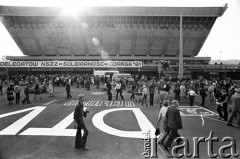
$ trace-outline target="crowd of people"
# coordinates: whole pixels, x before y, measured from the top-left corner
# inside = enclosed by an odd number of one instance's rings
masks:
[[[122,78],[116,81],[112,81],[111,78],[104,76],[100,77],[91,75],[76,74],[72,75],[62,75],[58,74],[52,75],[49,74],[45,75],[31,75],[6,76],[0,80],[0,92],[2,96],[4,93],[3,89],[5,88],[9,104],[13,104],[14,99],[16,100],[15,104],[19,104],[20,100],[20,93],[24,91],[25,97],[21,102],[23,103],[30,103],[29,95],[32,90],[35,93],[34,100],[39,96],[41,100],[41,93],[49,91],[50,97],[54,97],[54,88],[60,86],[66,87],[67,98],[71,98],[71,86],[76,85],[77,88],[84,88],[86,92],[90,90],[90,85],[96,85],[96,89],[100,89],[100,84],[103,88],[101,89],[107,91],[108,100],[112,100],[114,90],[116,93],[115,100],[119,100],[119,95],[122,101],[127,98],[122,95],[123,91],[130,93],[130,99],[134,100],[138,97],[140,97],[143,106],[148,106],[148,102],[152,106],[156,105],[160,106],[160,111],[158,121],[163,120],[163,132],[158,142],[163,143],[164,139],[167,135],[171,136],[171,140],[179,136],[177,132],[178,129],[182,129],[181,120],[181,116],[178,121],[176,121],[175,126],[171,126],[171,122],[168,116],[172,116],[169,106],[169,101],[172,101],[172,105],[175,109],[180,104],[188,105],[185,103],[188,102],[190,106],[195,106],[195,97],[197,96],[201,97],[201,102],[200,106],[204,107],[206,97],[209,96],[208,104],[212,105],[213,104],[217,105],[216,109],[219,115],[219,120],[222,120],[226,122],[228,126],[232,126],[233,119],[236,118],[238,123],[238,127],[240,128],[240,87],[239,83],[228,78],[225,80],[214,79],[216,80],[208,80],[201,78],[194,80],[190,79],[178,80],[174,83],[168,78],[163,78],[159,80],[156,78],[148,79],[144,76],[135,77],[133,82],[129,82],[128,79]],[[76,139],[76,148],[81,147],[88,149],[85,144],[81,145],[77,144],[79,139]],[[172,141],[169,141],[165,143],[166,148],[169,149]],[[25,81],[25,89],[22,91],[19,86],[24,84]],[[84,125],[78,129],[84,129],[87,133],[87,130]],[[176,117],[176,111],[174,108],[173,113]],[[158,97],[154,101],[154,97]]]
[[[206,96],[209,95],[209,104],[217,104],[217,111],[219,115],[219,120],[225,121],[228,126],[233,126],[232,122],[234,118],[237,119],[237,125],[240,130],[240,86],[238,81],[233,81],[229,78],[225,80],[213,80],[209,81],[201,79],[197,80],[192,80],[188,81],[184,80],[180,81],[180,80],[177,81],[174,88],[175,98],[172,102],[172,105],[169,105],[169,87],[167,82],[163,82],[159,90],[162,91],[162,100],[160,100],[160,106],[162,105],[159,113],[157,125],[156,129],[160,128],[161,132],[159,132],[158,144],[162,144],[167,150],[171,149],[171,145],[174,139],[176,139],[177,144],[180,144],[182,141],[179,134],[178,135],[178,130],[183,128],[182,122],[179,110],[177,108],[180,102],[185,102],[188,94],[190,106],[193,106],[195,96],[201,96],[202,99],[201,106],[204,106]]]
[[[231,113],[232,108],[230,107],[231,103],[231,97],[235,94],[236,90],[236,89],[239,85],[237,81],[232,81],[231,79],[221,80],[217,80],[207,81],[202,79],[200,80],[196,80],[195,83],[192,79],[190,82],[184,81],[178,81],[176,82],[174,91],[175,95],[175,99],[179,101],[180,102],[185,101],[185,100],[188,94],[190,107],[194,105],[194,102],[195,96],[200,96],[202,100],[201,101],[201,106],[205,107],[205,99],[209,94],[209,104],[217,104],[217,111],[219,115],[219,119],[221,120],[228,121],[228,117],[229,109]]]
[[[203,87],[200,87],[199,92],[195,93],[191,85],[190,89],[189,87],[189,92],[193,91],[196,96],[197,93],[201,94],[201,88],[208,92],[210,96],[209,102],[213,104],[213,100],[215,100],[217,105],[217,111],[219,115],[219,119],[226,122],[228,126],[233,126],[232,122],[235,117],[237,120],[237,125],[240,130],[240,87],[237,83],[233,83],[229,80],[230,81],[217,82],[219,81],[212,81],[210,85],[207,90]],[[159,135],[157,142],[158,144],[162,144],[167,150],[171,149],[172,142],[176,139],[176,144],[181,144],[182,140],[178,132],[179,129],[183,129],[182,120],[180,114],[180,110],[178,109],[179,101],[180,99],[175,96],[176,100],[172,100],[172,105],[169,105],[169,100],[163,100],[161,109],[160,109],[156,128],[160,132],[155,135]],[[190,96],[190,103],[192,102]],[[230,113],[230,115],[227,114]]]
[[[66,87],[67,98],[71,98],[70,92],[70,88],[74,83],[77,88],[83,88],[86,90],[90,90],[90,84],[96,85],[96,89],[100,89],[100,82],[103,86],[102,90],[107,90],[108,100],[112,100],[112,96],[114,91],[116,91],[116,101],[119,95],[123,101],[124,98],[122,94],[126,87],[129,93],[131,93],[130,99],[134,99],[137,97],[141,96],[142,104],[153,106],[158,101],[157,105],[159,104],[160,108],[164,100],[168,100],[173,96],[169,96],[171,91],[174,93],[174,99],[178,101],[180,104],[189,101],[189,105],[193,107],[195,100],[195,96],[200,96],[202,100],[201,101],[201,106],[205,106],[205,99],[209,94],[209,104],[212,104],[216,102],[220,104],[218,111],[222,118],[227,119],[226,110],[226,105],[229,101],[230,97],[234,94],[236,83],[229,79],[225,80],[211,80],[211,81],[202,79],[194,80],[189,79],[181,80],[177,80],[175,84],[172,84],[170,78],[164,78],[158,81],[156,78],[148,80],[145,75],[139,78],[135,78],[134,82],[130,83],[127,79],[122,78],[117,81],[111,81],[111,78],[105,77],[94,76],[90,74],[74,74],[70,75],[59,74],[55,74],[23,75],[21,74],[17,75],[6,76],[0,79],[0,92],[2,96],[4,87],[7,93],[7,97],[9,104],[13,104],[14,94],[16,99],[16,104],[19,104],[21,90],[19,86],[22,85],[26,85],[24,92],[27,96],[30,92],[35,94],[34,100],[39,95],[41,100],[41,93],[49,92],[50,97],[54,97],[54,88],[60,86]],[[223,117],[220,110],[222,104],[223,105],[224,111]],[[159,98],[154,100],[155,95],[156,97],[156,92],[158,92],[157,97]],[[25,98],[27,99],[23,101],[29,103],[28,97]],[[220,103],[225,99],[226,99],[224,103]],[[147,100],[149,95],[149,103]]]

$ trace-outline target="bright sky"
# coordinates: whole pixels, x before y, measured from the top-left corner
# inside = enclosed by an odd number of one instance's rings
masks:
[[[200,52],[199,52],[198,56],[205,57],[211,57],[212,60],[217,59],[225,60],[232,59],[240,59],[240,0],[118,0],[120,1],[112,0],[62,0],[12,0],[1,0],[0,5],[19,6],[79,6],[77,5],[86,6],[182,6],[180,7],[189,6],[204,6],[202,7],[211,6],[224,6],[225,3],[228,3],[228,8],[221,18],[220,16],[216,21]],[[0,23],[0,61],[2,56],[22,56],[23,54],[15,43],[10,35],[1,22]]]

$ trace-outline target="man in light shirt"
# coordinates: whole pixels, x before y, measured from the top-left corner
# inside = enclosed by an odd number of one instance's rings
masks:
[[[197,95],[194,90],[190,87],[189,90],[188,95],[189,93],[190,105],[191,106],[193,106],[194,101],[195,97],[196,95],[197,97]]]
[[[148,106],[147,103],[147,96],[148,92],[146,87],[147,86],[143,85],[143,89],[142,98],[142,107],[145,100],[146,104],[146,106]]]
[[[120,94],[122,101],[124,98],[122,94],[122,87],[120,82],[117,82],[116,87],[115,88],[117,92],[116,99],[117,101],[118,99],[118,94]]]
[[[165,132],[169,131],[169,128],[167,126],[166,114],[168,109],[169,102],[168,100],[164,100],[163,103],[163,105],[160,110],[158,118],[157,127],[158,128],[160,128],[160,132],[161,132],[158,139],[158,144],[161,144],[163,140],[166,137],[167,133]]]

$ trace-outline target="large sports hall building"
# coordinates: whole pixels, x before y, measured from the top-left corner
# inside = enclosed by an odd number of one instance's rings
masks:
[[[33,73],[51,72],[58,73],[81,72],[90,73],[96,70],[116,70],[120,72],[132,73],[157,74],[162,70],[173,78],[178,76],[180,59],[182,60],[184,76],[196,76],[200,74],[208,75],[212,72],[221,71],[229,72],[228,69],[217,68],[208,64],[211,59],[210,57],[196,57],[208,36],[217,18],[222,16],[227,9],[227,5],[220,7],[90,7],[79,11],[77,16],[71,16],[64,14],[60,8],[52,7],[29,7],[7,6],[0,6],[0,15],[1,21],[25,56],[7,56],[7,62],[0,62],[0,66],[1,72],[16,73]],[[164,61],[170,65],[170,68],[164,70],[160,64]],[[233,68],[229,69],[233,72]]]

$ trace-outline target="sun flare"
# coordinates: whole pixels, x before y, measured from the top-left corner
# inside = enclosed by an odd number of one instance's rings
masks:
[[[81,6],[83,7],[75,6],[61,6],[60,9],[61,7],[61,12],[62,16],[71,16],[76,17],[80,15],[81,15],[82,12],[85,11],[86,7]]]

